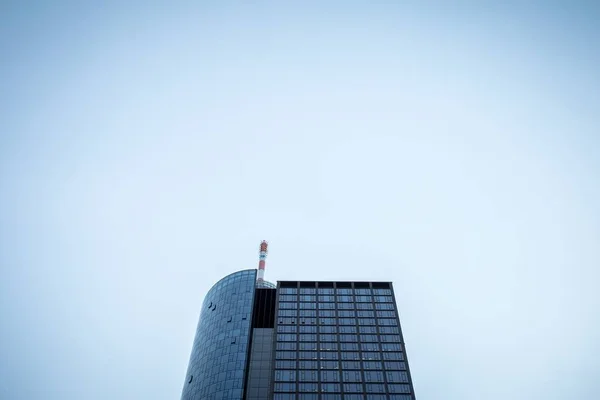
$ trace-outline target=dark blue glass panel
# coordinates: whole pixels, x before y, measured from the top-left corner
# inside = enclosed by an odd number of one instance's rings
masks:
[[[208,292],[204,300],[189,362],[187,374],[182,393],[182,400],[203,399],[238,399],[242,398],[244,387],[244,371],[248,350],[250,324],[256,280],[256,270],[244,270],[229,275],[218,282]]]

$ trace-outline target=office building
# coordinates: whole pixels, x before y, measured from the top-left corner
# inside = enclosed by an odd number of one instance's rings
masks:
[[[264,262],[268,245],[262,242],[259,270],[243,270],[225,277],[211,288],[205,298],[202,309],[182,394],[183,400],[267,400],[414,400],[415,397],[391,282],[305,281],[279,281],[276,286],[264,280]]]

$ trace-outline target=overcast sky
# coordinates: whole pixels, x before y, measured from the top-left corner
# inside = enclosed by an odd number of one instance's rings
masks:
[[[177,399],[181,393],[202,299],[212,285],[228,273],[257,266],[260,240],[271,242],[266,275],[269,280],[391,280],[394,284],[418,400],[592,400],[600,397],[600,7],[579,2],[517,2],[484,6],[483,2],[440,3],[357,1],[286,2],[227,5],[223,2],[193,2],[158,6],[135,1],[83,7],[80,3],[3,1],[0,14],[0,399],[88,400]]]

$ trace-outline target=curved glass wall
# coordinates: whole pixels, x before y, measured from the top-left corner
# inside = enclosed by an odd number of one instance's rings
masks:
[[[229,275],[218,282],[211,288],[204,299],[182,394],[182,400],[239,400],[243,398],[244,382],[244,371],[247,359],[251,317],[256,280],[256,269],[240,271]]]

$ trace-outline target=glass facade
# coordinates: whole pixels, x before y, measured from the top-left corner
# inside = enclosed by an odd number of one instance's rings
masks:
[[[273,400],[321,399],[392,400],[414,400],[411,380],[406,361],[400,327],[391,285],[386,283],[375,285],[364,282],[355,285],[347,282],[338,287],[331,282],[324,288],[315,283],[301,282],[297,283],[287,282],[286,286],[278,288],[275,346],[275,366],[273,374]]]
[[[212,287],[204,300],[182,395],[183,400],[263,400],[415,400],[414,392],[392,286],[390,282],[279,282],[275,289],[267,281],[256,283],[256,270],[244,270],[227,276]]]
[[[203,303],[182,395],[182,400],[239,400],[243,398],[245,373],[250,335],[250,326],[256,281],[256,270],[244,270],[229,275],[218,282],[208,292]]]

